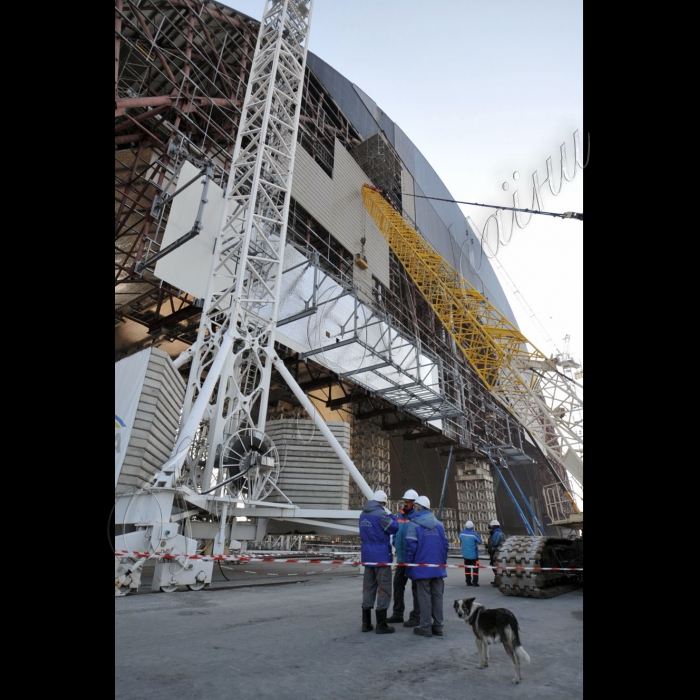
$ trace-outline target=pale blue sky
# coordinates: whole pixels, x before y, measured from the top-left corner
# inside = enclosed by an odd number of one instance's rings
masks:
[[[513,191],[519,190],[521,207],[531,207],[533,172],[538,171],[540,183],[546,178],[546,159],[551,156],[558,185],[560,147],[565,141],[571,172],[573,165],[573,132],[578,130],[584,145],[587,137],[583,125],[583,0],[356,0],[315,0],[308,48],[368,94],[419,148],[457,200],[512,206]],[[583,360],[583,222],[536,215],[526,229],[515,228],[511,241],[499,252],[496,267],[523,333],[545,354],[564,349],[564,335],[571,335],[570,352],[577,360]],[[573,182],[564,182],[559,197],[553,197],[546,184],[541,190],[544,211],[583,211],[583,172],[579,169]],[[265,0],[227,0],[223,3],[260,20],[265,6]],[[463,212],[481,229],[492,210],[462,205]],[[501,186],[506,181],[510,184],[507,193]]]

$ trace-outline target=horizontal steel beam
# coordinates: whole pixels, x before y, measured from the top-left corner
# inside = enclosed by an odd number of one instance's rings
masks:
[[[180,309],[149,324],[148,329],[149,333],[153,332],[167,326],[174,325],[195,315],[199,314],[202,310],[201,306],[189,305]]]
[[[333,409],[347,404],[356,402],[361,401],[367,398],[366,394],[361,394],[353,393],[342,397],[338,397],[325,402],[326,407]]]
[[[403,438],[405,440],[414,440],[425,439],[429,438],[434,437],[441,433],[436,429],[434,429],[426,432],[415,433],[404,435]]]
[[[153,97],[120,98],[115,100],[115,111],[140,107],[153,107],[167,105],[172,105],[183,99],[179,96],[151,96]],[[214,104],[230,107],[234,106],[232,102],[227,98],[194,97],[194,98],[186,97],[187,101],[192,102],[196,102],[202,106],[206,106]]]
[[[389,361],[385,361],[380,363],[366,367],[363,367],[358,369],[340,373],[338,376],[342,378],[357,374],[376,370],[393,364]]]
[[[300,388],[306,393],[321,388],[329,387],[339,383],[338,377],[332,376],[327,376],[318,378],[299,384]]]
[[[386,415],[390,414],[395,413],[401,409],[395,406],[391,406],[389,407],[380,408],[362,412],[358,412],[354,417],[359,420],[367,419],[378,416]]]

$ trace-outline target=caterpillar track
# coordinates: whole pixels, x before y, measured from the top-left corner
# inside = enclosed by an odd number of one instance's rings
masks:
[[[582,554],[582,539],[575,540],[549,537],[513,536],[506,539],[498,552],[498,566],[511,567],[553,567],[568,568],[583,567]],[[496,578],[501,593],[508,596],[540,598],[550,598],[581,587],[583,583],[583,572],[535,571],[516,571],[512,569],[506,569],[499,572]]]

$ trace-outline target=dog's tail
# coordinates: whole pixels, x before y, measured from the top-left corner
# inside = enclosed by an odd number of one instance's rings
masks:
[[[518,644],[515,649],[517,655],[521,662],[530,664],[530,658],[528,654],[520,644]]]
[[[516,654],[521,662],[530,664],[530,658],[528,654],[521,645],[519,634],[519,625],[516,619],[512,619],[510,625],[512,632],[513,646]]]

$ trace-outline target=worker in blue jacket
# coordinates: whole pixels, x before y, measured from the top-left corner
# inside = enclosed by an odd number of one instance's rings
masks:
[[[443,610],[444,580],[447,575],[446,567],[449,544],[442,524],[430,511],[430,500],[425,496],[419,496],[414,503],[415,515],[408,524],[406,536],[407,563],[440,565],[435,567],[408,567],[408,577],[416,582],[417,594],[420,611],[420,626],[414,628],[413,633],[422,637],[443,636]]]
[[[461,544],[462,554],[465,566],[465,577],[467,586],[479,586],[479,576],[478,561],[479,553],[478,546],[483,543],[480,535],[473,530],[474,524],[471,520],[467,520],[465,524],[465,529],[461,531],[458,536]]]
[[[408,567],[397,565],[394,573],[393,584],[393,612],[386,622],[391,623],[403,622],[403,627],[417,627],[420,623],[420,616],[415,581],[411,581],[411,586],[413,605],[408,621],[404,622],[405,603],[404,599],[406,585],[409,580],[407,576]],[[398,525],[399,529],[393,537],[393,544],[395,551],[397,564],[402,564],[406,562],[406,532],[408,524],[415,514],[414,503],[419,495],[414,489],[408,489],[403,496],[404,505],[397,514]]]
[[[392,555],[390,537],[398,531],[397,517],[386,508],[387,496],[384,491],[380,490],[373,493],[373,498],[366,503],[359,518],[359,529],[361,541],[361,558],[364,563],[362,606],[362,632],[372,631],[371,612],[376,600],[376,618],[377,626],[375,632],[379,634],[393,633],[395,629],[387,624],[387,613],[392,597],[392,573],[391,569]]]
[[[495,519],[490,522],[489,528],[490,532],[487,542],[487,551],[490,556],[490,565],[493,567],[494,579],[491,584],[493,586],[499,586],[500,580],[500,576],[497,568],[495,568],[498,564],[498,551],[506,538],[500,527],[499,521]]]

